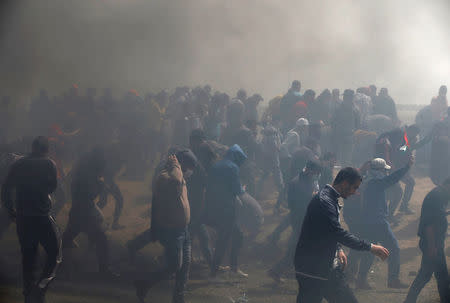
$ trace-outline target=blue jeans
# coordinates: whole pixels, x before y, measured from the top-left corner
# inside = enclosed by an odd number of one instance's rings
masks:
[[[151,272],[146,280],[148,290],[149,289],[162,280],[170,279],[175,272],[175,287],[173,295],[173,302],[184,302],[185,285],[187,283],[191,261],[191,241],[188,228],[179,230],[175,229],[160,229],[155,232],[157,238],[164,248],[165,252],[166,267],[158,271]]]
[[[389,223],[385,220],[380,220],[379,222],[368,224],[363,227],[362,238],[373,243],[380,243],[388,249],[390,253],[388,260],[388,281],[398,279],[400,270],[400,250],[398,242],[390,227]],[[373,262],[374,258],[374,254],[364,254],[361,259],[358,279],[363,280],[367,279],[367,275]]]
[[[217,228],[217,236],[216,247],[214,255],[212,262],[211,275],[214,276],[216,275],[225,253],[231,242],[231,249],[230,253],[231,265],[231,269],[235,271],[238,269],[238,261],[239,253],[243,243],[243,234],[239,227],[235,222],[231,224],[227,224]]]

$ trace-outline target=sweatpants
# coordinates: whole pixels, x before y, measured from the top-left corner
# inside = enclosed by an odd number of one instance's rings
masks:
[[[62,261],[61,246],[61,241],[58,229],[55,220],[50,216],[18,216],[16,220],[17,230],[22,256],[23,282],[23,293],[26,298],[31,295],[33,289],[37,289],[43,297],[49,285],[55,278],[57,269]],[[46,263],[39,278],[37,281],[34,275],[39,244],[43,247],[47,255]]]

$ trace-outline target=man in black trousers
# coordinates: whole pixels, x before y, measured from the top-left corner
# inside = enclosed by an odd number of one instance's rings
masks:
[[[441,303],[450,302],[450,281],[447,266],[445,252],[445,239],[447,234],[448,224],[447,218],[448,212],[446,211],[450,198],[450,178],[447,178],[442,185],[436,187],[426,195],[422,205],[420,221],[419,222],[418,236],[420,237],[419,245],[422,252],[422,257],[421,266],[417,275],[409,290],[407,297],[404,303],[415,303],[420,292],[430,280],[434,272],[437,282]]]
[[[341,170],[336,177],[332,185],[326,185],[310,202],[305,215],[299,240],[297,246],[295,257],[295,265],[296,275],[299,286],[299,292],[296,303],[320,303],[324,297],[328,302],[339,303],[356,303],[357,301],[351,290],[345,282],[342,272],[348,261],[341,244],[356,250],[369,251],[383,259],[387,258],[389,254],[387,249],[379,245],[371,244],[359,239],[342,228],[339,221],[340,206],[338,202],[338,197],[346,198],[354,194],[360,185],[362,180],[361,176],[356,169],[348,167]]]
[[[49,195],[54,192],[57,186],[57,173],[55,163],[48,156],[49,143],[46,137],[37,137],[32,144],[32,153],[16,161],[10,169],[2,188],[2,200],[5,208],[12,219],[16,221],[18,238],[21,245],[23,273],[23,293],[25,297],[25,303],[43,303],[45,299],[45,293],[50,282],[55,278],[56,270],[61,261],[61,243],[55,220],[50,216],[51,202]],[[39,280],[36,280],[33,274],[37,256],[39,243],[42,245],[47,255],[47,261]],[[15,200],[13,193],[15,189]]]

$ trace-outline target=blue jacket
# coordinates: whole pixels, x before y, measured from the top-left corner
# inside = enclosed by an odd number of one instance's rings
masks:
[[[356,237],[341,227],[339,220],[339,215],[340,207],[338,203],[339,194],[330,185],[326,185],[316,196],[314,196],[308,206],[303,222],[302,228],[296,250],[295,257],[295,268],[298,275],[303,275],[315,277],[322,279],[328,279],[337,250],[340,247],[338,243],[356,250],[370,251],[370,244]]]
[[[228,149],[223,159],[214,164],[209,171],[206,189],[206,211],[207,223],[216,223],[213,221],[234,220],[235,218],[235,209],[236,197],[244,193],[243,187],[240,182],[240,167],[247,157],[240,147],[241,146],[235,144]]]
[[[363,195],[363,199],[362,213],[364,220],[367,224],[375,224],[381,222],[387,218],[388,214],[388,208],[385,190],[397,183],[409,170],[409,166],[405,166],[391,174],[386,176],[382,178],[375,178],[368,181],[367,182]]]

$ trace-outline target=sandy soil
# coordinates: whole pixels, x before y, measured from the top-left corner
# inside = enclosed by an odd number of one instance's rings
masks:
[[[122,275],[117,281],[105,281],[96,274],[96,265],[94,249],[90,248],[85,236],[79,236],[80,247],[65,257],[65,263],[56,281],[51,287],[48,296],[48,303],[70,303],[137,302],[131,283],[132,275],[137,271],[144,272],[154,267],[155,259],[162,251],[158,244],[150,244],[140,252],[135,266],[129,265],[124,244],[138,233],[149,227],[148,206],[150,179],[143,182],[135,182],[119,181],[126,201],[121,223],[127,227],[118,231],[107,231],[113,245],[113,260],[115,267]],[[277,247],[267,247],[264,240],[275,227],[282,217],[273,215],[273,206],[276,200],[275,194],[263,194],[265,199],[261,201],[266,214],[266,221],[261,232],[252,243],[246,243],[242,259],[242,269],[250,274],[248,281],[236,281],[230,280],[226,283],[220,284],[209,283],[207,278],[208,270],[201,262],[195,262],[192,268],[191,279],[188,286],[187,302],[197,303],[206,302],[232,302],[245,294],[249,302],[295,302],[297,287],[295,280],[291,276],[284,285],[275,285],[265,272],[281,257],[290,231],[285,232]],[[432,188],[432,184],[428,178],[418,176],[416,180],[416,186],[411,205],[416,214],[402,218],[399,226],[394,230],[399,240],[401,248],[401,280],[411,283],[420,263],[420,255],[416,234],[421,202],[428,191]],[[2,280],[0,287],[0,302],[11,303],[22,302],[20,286],[20,253],[13,225],[0,243],[0,273]],[[386,287],[386,275],[387,265],[377,260],[369,277],[375,291],[355,291],[361,302],[388,302],[393,303],[402,302],[406,295],[407,290],[391,290]],[[150,292],[147,298],[147,302],[170,302],[172,282],[160,284]],[[418,302],[439,302],[434,277],[423,291]],[[70,204],[66,207],[57,219],[63,229],[67,218],[67,214]],[[111,222],[113,205],[111,200],[105,211],[106,221]],[[272,192],[273,185],[269,179],[267,186],[268,192]],[[194,258],[199,258],[198,247],[194,251]],[[420,169],[415,175],[421,175]],[[450,252],[447,247],[447,257]]]

